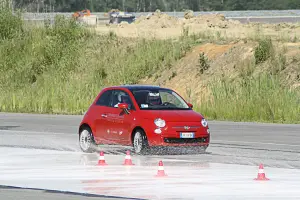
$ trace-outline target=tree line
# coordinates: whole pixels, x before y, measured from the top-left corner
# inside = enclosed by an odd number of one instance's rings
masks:
[[[218,11],[251,10],[279,10],[300,9],[300,0],[11,0],[14,9],[23,9],[29,12],[72,12],[85,9],[89,9],[93,12],[106,12],[112,9],[117,9],[130,12],[152,12],[158,9],[162,11],[182,11],[186,10],[201,11]]]

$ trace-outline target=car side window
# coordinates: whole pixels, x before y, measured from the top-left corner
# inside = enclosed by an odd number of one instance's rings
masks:
[[[119,103],[124,103],[128,104],[129,109],[133,109],[133,104],[130,97],[127,92],[120,90],[114,90],[112,95],[112,99],[111,106],[117,108]]]
[[[113,91],[109,90],[107,91],[106,91],[101,95],[96,103],[96,105],[101,106],[108,106],[106,107],[110,106],[111,99],[112,93],[112,92]]]

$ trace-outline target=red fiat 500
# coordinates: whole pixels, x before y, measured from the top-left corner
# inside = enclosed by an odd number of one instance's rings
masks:
[[[181,96],[171,89],[163,88],[155,86],[137,85],[109,87],[102,90],[89,108],[80,124],[79,131],[79,144],[83,152],[95,152],[93,146],[103,144],[110,144],[133,146],[135,153],[143,153],[153,147],[192,147],[196,147],[199,151],[204,152],[208,146],[210,141],[210,134],[208,124],[204,117],[200,114],[192,110],[193,106],[185,101]]]

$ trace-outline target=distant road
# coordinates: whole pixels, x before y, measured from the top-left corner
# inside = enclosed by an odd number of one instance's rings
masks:
[[[265,23],[295,23],[300,22],[300,10],[290,10],[276,11],[269,10],[271,11],[233,11],[211,12],[194,12],[194,16],[205,14],[215,14],[217,13],[222,14],[228,19],[232,19],[240,21],[242,23],[254,22]],[[53,20],[56,15],[63,15],[67,17],[71,17],[73,13],[71,12],[66,13],[62,13],[56,12],[58,13],[24,13],[23,16],[24,20],[33,21],[38,21],[42,20],[47,19]],[[167,14],[174,17],[183,18],[185,12],[164,12]],[[106,18],[108,19],[103,12],[95,12],[91,14],[98,16],[97,17],[102,20]],[[151,12],[141,12],[139,13],[133,13],[136,17],[140,17],[142,15],[146,15]]]
[[[300,22],[300,16],[269,16],[271,17],[265,16],[267,17],[227,17],[227,19],[237,20],[241,22],[242,23],[250,23],[248,22],[255,23],[295,23]]]
[[[225,19],[230,19],[239,21],[244,24],[249,23],[267,23],[271,24],[284,23],[296,23],[300,22],[300,16],[285,16],[279,17],[275,16],[277,17],[228,17]],[[44,19],[39,18],[37,19],[25,19],[23,20],[30,21],[43,21]],[[99,24],[101,20],[103,22],[107,21],[108,24],[108,18],[98,18],[98,22]],[[50,20],[54,20],[52,19],[50,18]]]

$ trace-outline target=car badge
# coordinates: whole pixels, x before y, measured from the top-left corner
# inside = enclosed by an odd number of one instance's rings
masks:
[[[190,129],[190,127],[188,126],[184,126],[185,131],[186,130]]]

